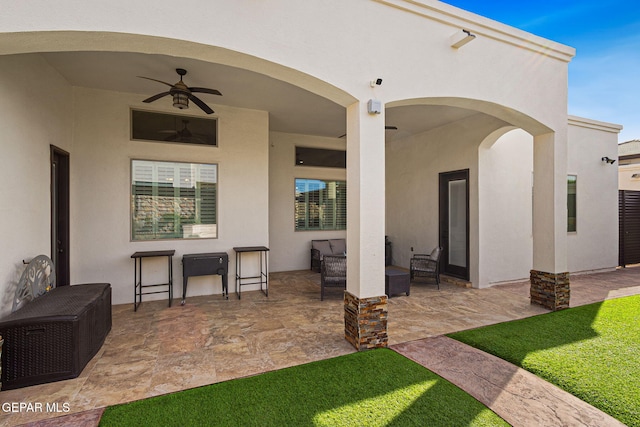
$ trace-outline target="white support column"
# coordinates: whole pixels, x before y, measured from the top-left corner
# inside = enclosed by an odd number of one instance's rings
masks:
[[[347,290],[359,298],[384,295],[384,263],[385,249],[384,244],[385,222],[385,176],[384,111],[380,114],[368,114],[366,102],[351,104],[347,109],[347,223],[348,273]]]
[[[384,107],[381,114],[371,114],[367,112],[367,101],[354,103],[347,108],[347,288],[345,295],[345,337],[358,349],[387,346],[387,299],[384,286],[385,254],[384,236],[385,230],[385,158]]]
[[[534,180],[533,223],[533,269],[531,273],[531,301],[553,310],[569,307],[569,280],[567,260],[567,126],[563,125],[553,133],[535,136],[534,141]]]

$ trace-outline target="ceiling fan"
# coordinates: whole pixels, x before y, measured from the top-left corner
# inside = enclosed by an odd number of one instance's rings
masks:
[[[173,97],[173,106],[180,109],[185,109],[189,108],[189,100],[192,101],[207,114],[212,114],[214,111],[200,99],[193,94],[194,92],[199,93],[205,93],[222,96],[222,95],[219,91],[215,89],[196,87],[189,87],[183,82],[182,77],[187,74],[186,69],[178,68],[175,70],[180,77],[180,81],[174,84],[147,77],[139,76],[138,77],[164,84],[172,88],[168,91],[160,93],[143,100],[146,103],[150,103],[165,96],[170,95]]]

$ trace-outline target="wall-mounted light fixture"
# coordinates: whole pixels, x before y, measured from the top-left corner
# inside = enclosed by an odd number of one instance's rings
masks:
[[[601,158],[601,161],[606,162],[608,164],[614,164],[616,160],[614,159],[612,159],[607,156]]]
[[[467,30],[463,29],[461,32],[457,32],[450,37],[450,41],[451,47],[457,49],[463,46],[476,38],[476,36]]]

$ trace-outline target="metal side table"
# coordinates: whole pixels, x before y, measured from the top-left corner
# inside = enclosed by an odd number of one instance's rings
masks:
[[[234,247],[233,249],[236,254],[236,293],[239,300],[241,297],[241,287],[245,285],[260,284],[260,289],[268,298],[268,254],[269,248],[262,246],[252,246],[250,247]],[[259,266],[260,270],[258,276],[242,276],[242,255],[250,252],[257,252],[259,256]],[[248,282],[243,282],[246,280],[255,280]]]
[[[142,295],[161,293],[169,293],[169,307],[171,307],[173,296],[173,273],[172,258],[175,253],[175,250],[166,250],[164,251],[148,251],[136,252],[130,257],[134,259],[134,311],[136,311],[142,300]],[[168,283],[152,284],[142,285],[142,259],[152,257],[168,257]],[[147,288],[166,287],[168,288],[165,290],[157,291],[143,292],[143,288]]]

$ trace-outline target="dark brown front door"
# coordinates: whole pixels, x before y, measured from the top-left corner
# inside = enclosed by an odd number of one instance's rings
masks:
[[[56,286],[62,286],[69,285],[70,281],[70,263],[69,250],[70,236],[69,179],[69,153],[54,146],[51,146],[51,256],[56,272]]]
[[[456,171],[439,173],[439,235],[440,245],[443,249],[440,268],[442,273],[469,281],[469,169]]]

